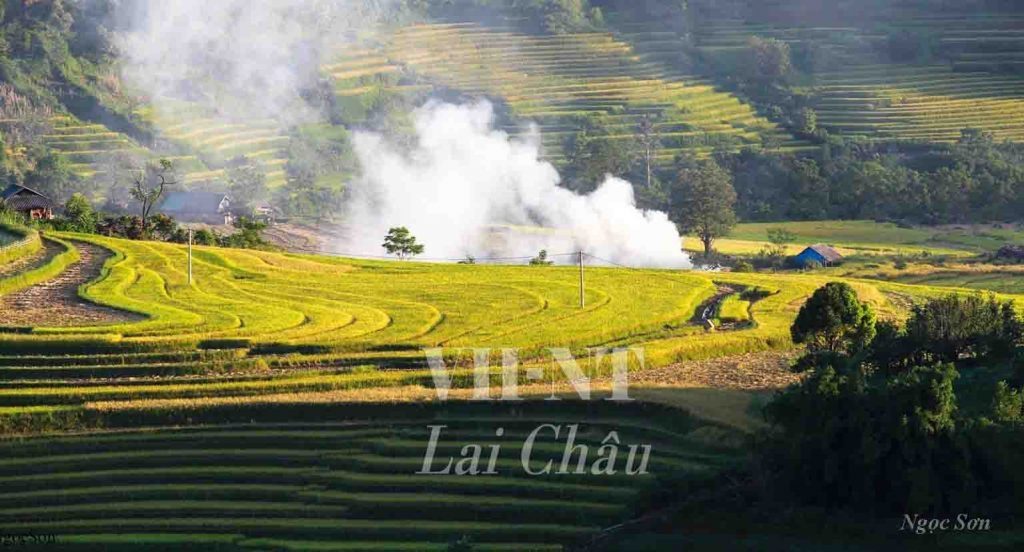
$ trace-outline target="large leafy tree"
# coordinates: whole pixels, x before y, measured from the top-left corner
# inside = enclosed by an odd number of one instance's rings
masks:
[[[772,38],[763,38],[754,36],[749,39],[746,54],[746,69],[751,80],[764,84],[776,84],[785,82],[792,72],[792,65],[790,49],[788,44],[780,40]]]
[[[814,371],[807,379],[777,395],[764,411],[774,430],[763,448],[768,472],[779,478],[779,489],[805,502],[826,508],[865,510],[888,513],[919,512],[961,508],[976,501],[977,484],[970,463],[970,452],[958,438],[955,418],[957,403],[953,385],[958,373],[951,365],[915,368],[893,377],[866,376],[859,367],[834,369],[830,366]]]
[[[727,234],[736,225],[736,216],[733,209],[737,198],[729,173],[713,161],[709,160],[694,168],[685,168],[679,171],[672,195],[672,212],[682,232],[696,234],[704,246],[705,255],[711,255],[714,240]]]
[[[914,307],[906,328],[906,338],[911,349],[916,351],[927,360],[955,362],[965,355],[1002,358],[1010,356],[1024,337],[1024,323],[1019,319],[1012,302],[1001,302],[993,296],[984,297],[979,295],[964,296],[952,294]]]
[[[72,231],[90,233],[95,233],[99,218],[88,199],[83,195],[75,192],[65,205],[63,218],[66,220],[66,229]]]
[[[826,353],[850,355],[862,351],[870,344],[876,333],[876,318],[870,306],[860,301],[854,289],[848,283],[832,282],[815,291],[809,300],[804,304],[791,328],[791,333],[794,343],[805,344],[812,353]]]
[[[391,227],[382,245],[389,254],[398,256],[399,260],[404,260],[423,253],[425,249],[424,245],[417,243],[416,239],[406,227]]]

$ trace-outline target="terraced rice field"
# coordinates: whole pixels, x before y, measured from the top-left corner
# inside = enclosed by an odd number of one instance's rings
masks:
[[[737,148],[746,145],[759,146],[766,135],[784,141],[793,140],[735,97],[718,90],[706,80],[676,72],[659,61],[657,52],[641,53],[609,33],[586,33],[557,36],[531,36],[504,27],[485,27],[470,23],[414,25],[397,30],[380,49],[351,51],[325,70],[336,80],[338,94],[353,104],[360,95],[378,93],[383,89],[416,94],[431,86],[489,97],[507,105],[512,121],[504,128],[513,134],[525,135],[528,123],[537,123],[548,159],[562,161],[561,144],[577,128],[573,117],[602,114],[608,120],[615,139],[633,140],[636,126],[643,115],[658,115],[657,128],[666,146],[658,154],[661,161],[670,161],[683,150],[702,156],[718,146]],[[402,85],[401,75],[414,76],[422,81]]]
[[[891,140],[956,141],[964,128],[979,128],[993,133],[998,140],[1024,140],[1024,81],[1016,69],[1024,60],[1024,18],[1018,14],[983,13],[936,17],[921,13],[901,12],[864,27],[830,26],[789,27],[762,23],[725,19],[708,22],[696,39],[700,50],[706,55],[734,64],[751,36],[770,37],[785,41],[794,48],[803,46],[829,50],[830,66],[814,74],[801,90],[810,95],[821,126],[836,134]],[[935,37],[935,61],[927,64],[896,64],[879,56],[887,41],[890,26]]]
[[[38,252],[43,246],[38,232],[28,230],[12,225],[8,225],[0,220],[0,276],[6,276],[17,272],[19,264],[27,258]]]
[[[231,400],[299,393],[343,393],[370,388],[433,387],[423,352],[424,348],[518,347],[523,366],[542,361],[546,347],[565,347],[580,353],[590,347],[643,346],[647,365],[664,366],[678,361],[791,347],[787,329],[803,300],[829,279],[829,275],[768,275],[587,268],[586,309],[578,307],[578,272],[570,267],[473,266],[383,262],[197,247],[194,256],[194,282],[188,284],[186,249],[177,245],[71,235],[60,241],[67,250],[36,270],[31,281],[15,276],[0,281],[0,296],[57,276],[78,261],[78,239],[115,251],[96,280],[79,289],[83,297],[101,305],[142,315],[142,321],[66,327],[42,319],[0,333],[0,364],[5,385],[0,390],[0,406],[31,417],[75,415],[86,405],[101,402]],[[769,295],[748,307],[755,326],[711,335],[692,322],[699,308],[716,294],[719,284],[767,289]],[[934,296],[943,290],[864,281],[853,283],[884,316],[898,316],[903,304],[889,301],[889,292],[918,297]],[[467,386],[472,379],[469,358],[454,359],[453,386]],[[583,368],[600,378],[609,368],[584,363]]]
[[[976,12],[962,15],[936,15],[916,13],[905,13],[901,18],[901,25],[938,36],[938,47],[942,53],[950,58],[958,71],[997,71],[1007,73],[1019,72],[1024,66],[1024,15],[1017,13]]]
[[[200,413],[203,419],[217,418],[219,424],[180,429],[131,429],[139,421],[123,423],[118,431],[59,437],[36,438],[0,443],[0,499],[0,526],[14,533],[53,534],[63,549],[126,550],[155,545],[224,550],[446,550],[449,542],[469,536],[479,550],[562,550],[562,545],[583,542],[602,528],[632,516],[638,500],[660,480],[701,477],[737,462],[739,450],[729,445],[731,430],[662,408],[603,405],[599,412],[579,402],[556,405],[527,402],[513,409],[496,405],[458,405],[446,409],[374,405],[354,411],[320,406],[317,422],[295,423],[303,417],[302,407],[242,408]],[[573,473],[578,454],[567,464],[570,473],[530,476],[521,463],[523,444],[530,432],[540,424],[580,424],[574,442],[590,446],[585,473]],[[429,424],[444,425],[431,471],[438,471],[467,444],[500,445],[494,475],[466,476],[422,474]],[[614,475],[589,473],[598,447],[611,430],[626,444],[651,444],[647,474],[627,475],[624,455]],[[541,433],[528,460],[531,470],[540,470],[549,459],[558,471],[566,442]],[[365,415],[375,416],[373,422],[359,421]]]
[[[1024,79],[1014,75],[1001,75],[979,72],[971,73],[951,70],[946,66],[927,66],[905,67],[890,65],[866,65],[818,75],[816,108],[820,125],[846,135],[862,135],[885,139],[921,140],[939,142],[953,142],[960,138],[962,129],[977,128],[991,132],[998,140],[1021,141],[1024,137]]]
[[[67,159],[73,171],[83,177],[87,178],[106,170],[104,160],[115,154],[124,153],[132,153],[146,156],[148,151],[123,134],[115,132],[100,124],[85,123],[68,116],[55,118],[53,128],[43,139],[46,145]]]
[[[272,187],[283,185],[285,181],[285,166],[287,162],[287,150],[290,138],[279,122],[269,119],[262,120],[252,119],[229,121],[204,112],[194,105],[181,104],[176,107],[141,114],[153,121],[163,137],[179,144],[192,154],[169,157],[186,184],[195,185],[218,180],[224,176],[223,166],[232,159],[242,156],[259,164],[266,174],[268,185]]]
[[[446,550],[449,542],[469,536],[480,550],[551,550],[586,542],[602,529],[633,517],[646,495],[669,482],[710,476],[738,460],[744,423],[702,421],[673,407],[695,408],[723,420],[748,417],[752,399],[740,393],[712,398],[655,387],[638,402],[542,400],[554,390],[569,399],[573,391],[551,366],[542,373],[553,381],[523,386],[523,403],[468,402],[476,376],[467,357],[445,356],[452,385],[450,402],[437,402],[434,375],[425,366],[422,348],[519,347],[521,369],[540,366],[541,348],[560,345],[580,354],[587,347],[641,346],[659,381],[680,361],[792,347],[787,330],[802,302],[830,275],[761,275],[587,267],[586,309],[578,308],[577,268],[387,262],[199,247],[194,250],[193,283],[188,283],[186,248],[171,244],[65,234],[46,237],[61,247],[27,282],[24,273],[0,278],[0,297],[65,273],[94,245],[114,252],[96,278],[79,289],[84,299],[144,316],[141,320],[61,328],[42,318],[19,328],[0,328],[0,435],[22,437],[0,441],[0,528],[15,534],[53,535],[64,550],[202,547],[217,550]],[[569,474],[529,477],[519,462],[525,437],[541,423],[581,424],[576,442],[598,447],[613,429],[621,443],[620,468],[629,444],[651,444],[648,476]],[[422,468],[429,424],[447,426],[438,444],[436,470],[471,443],[501,445],[496,476],[416,475]],[[860,295],[886,317],[901,316],[908,300],[945,293],[944,289],[850,279]],[[719,317],[754,322],[711,334],[692,322],[696,312],[728,286]],[[539,440],[529,465],[537,469],[549,458],[559,465],[565,441]],[[581,358],[581,368],[597,382],[594,400],[608,396],[608,369]],[[763,298],[736,293],[753,286],[765,291]],[[501,368],[486,373],[492,386],[501,381]]]
[[[509,405],[463,402],[473,374],[461,367],[451,372],[458,402],[430,405],[408,397],[432,391],[431,377],[412,350],[429,345],[536,345],[551,339],[568,346],[663,341],[697,335],[687,324],[697,305],[716,290],[710,279],[690,274],[593,268],[586,311],[575,308],[575,269],[370,262],[311,256],[196,248],[193,285],[186,282],[182,247],[65,234],[60,243],[69,251],[89,251],[85,238],[116,252],[97,280],[81,289],[86,298],[149,315],[146,321],[70,328],[48,327],[44,318],[29,333],[0,330],[0,435],[50,433],[0,441],[0,528],[13,534],[50,535],[63,550],[195,547],[216,550],[446,550],[451,541],[469,537],[479,550],[553,550],[587,541],[599,531],[636,515],[638,504],[662,482],[707,477],[740,460],[738,430],[653,404],[530,400]],[[527,435],[543,423],[580,425],[573,444],[591,446],[584,472],[574,473],[578,454],[566,464],[571,473],[534,476],[526,472],[521,459]],[[437,471],[470,444],[500,447],[493,476],[421,475],[429,424],[445,425],[431,469]],[[540,435],[527,465],[537,471],[550,459],[559,470],[566,438]],[[592,472],[598,448],[612,430],[622,445],[615,475]],[[645,473],[628,476],[628,449],[631,444],[652,446]],[[641,294],[636,280],[650,280]]]

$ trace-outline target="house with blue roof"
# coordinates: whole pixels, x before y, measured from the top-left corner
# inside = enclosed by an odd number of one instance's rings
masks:
[[[227,225],[232,223],[233,219],[230,209],[230,200],[226,194],[217,192],[197,191],[175,191],[167,194],[156,211],[172,217],[180,222],[191,223],[203,223],[215,225]]]
[[[841,262],[843,256],[831,246],[822,244],[816,244],[808,247],[794,258],[795,264],[802,268],[807,268],[817,266],[825,267],[832,266]]]

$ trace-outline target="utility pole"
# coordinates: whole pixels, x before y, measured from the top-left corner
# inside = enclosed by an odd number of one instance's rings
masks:
[[[193,229],[189,227],[188,232],[188,284],[191,285],[193,280],[193,257],[192,253],[193,241]]]
[[[584,254],[581,249],[578,254],[579,266],[579,295],[580,309],[585,309],[585,298],[584,275]]]

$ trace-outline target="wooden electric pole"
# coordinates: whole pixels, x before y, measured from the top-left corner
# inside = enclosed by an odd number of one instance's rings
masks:
[[[582,250],[578,252],[579,266],[579,296],[580,308],[583,309],[585,308],[585,298],[584,275],[584,254]]]
[[[188,230],[188,284],[191,285],[193,281],[193,256],[192,252],[193,244],[193,231],[191,227]]]

